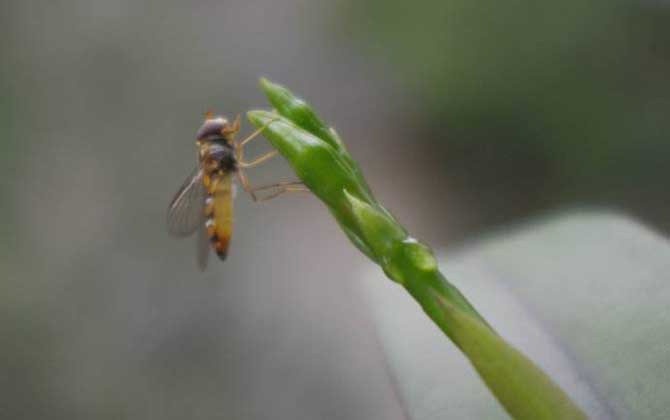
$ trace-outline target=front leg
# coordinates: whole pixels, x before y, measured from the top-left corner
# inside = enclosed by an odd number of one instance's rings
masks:
[[[271,152],[265,154],[257,158],[250,162],[244,162],[244,147],[247,143],[255,138],[262,133],[264,129],[277,119],[273,119],[261,127],[255,131],[242,141],[233,143],[235,150],[237,160],[238,164],[241,168],[251,168],[255,166],[259,165],[277,155],[278,152],[275,150]],[[236,123],[238,123],[239,128],[239,119],[236,119]]]

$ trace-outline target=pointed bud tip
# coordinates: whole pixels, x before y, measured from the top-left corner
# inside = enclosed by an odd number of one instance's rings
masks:
[[[260,77],[259,82],[260,85],[263,91],[267,94],[271,93],[270,92],[278,90],[281,86],[273,82],[267,78],[265,77]]]

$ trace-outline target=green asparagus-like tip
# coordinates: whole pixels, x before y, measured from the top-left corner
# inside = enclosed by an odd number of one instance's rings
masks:
[[[381,267],[389,278],[403,285],[435,323],[467,356],[489,388],[511,416],[517,419],[580,419],[585,416],[551,379],[529,360],[497,335],[460,292],[439,273],[436,260],[430,248],[410,237],[405,229],[373,196],[358,165],[349,154],[338,136],[322,121],[308,104],[285,88],[262,77],[259,83],[277,113],[262,111],[249,111],[248,118],[257,127],[264,127],[263,134],[286,159],[300,179],[328,208],[352,243]]]

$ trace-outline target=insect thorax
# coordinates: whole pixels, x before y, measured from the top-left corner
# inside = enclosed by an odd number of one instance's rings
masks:
[[[237,162],[233,146],[223,139],[220,141],[210,141],[205,147],[203,155],[203,160],[208,163],[216,163],[217,165],[216,169],[226,172],[234,172],[237,168]]]

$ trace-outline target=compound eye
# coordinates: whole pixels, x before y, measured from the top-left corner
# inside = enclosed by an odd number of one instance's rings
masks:
[[[206,119],[205,121],[198,131],[196,136],[197,140],[206,140],[212,138],[216,138],[221,137],[223,128],[228,125],[228,121],[224,117],[218,116],[217,117],[211,118]]]

